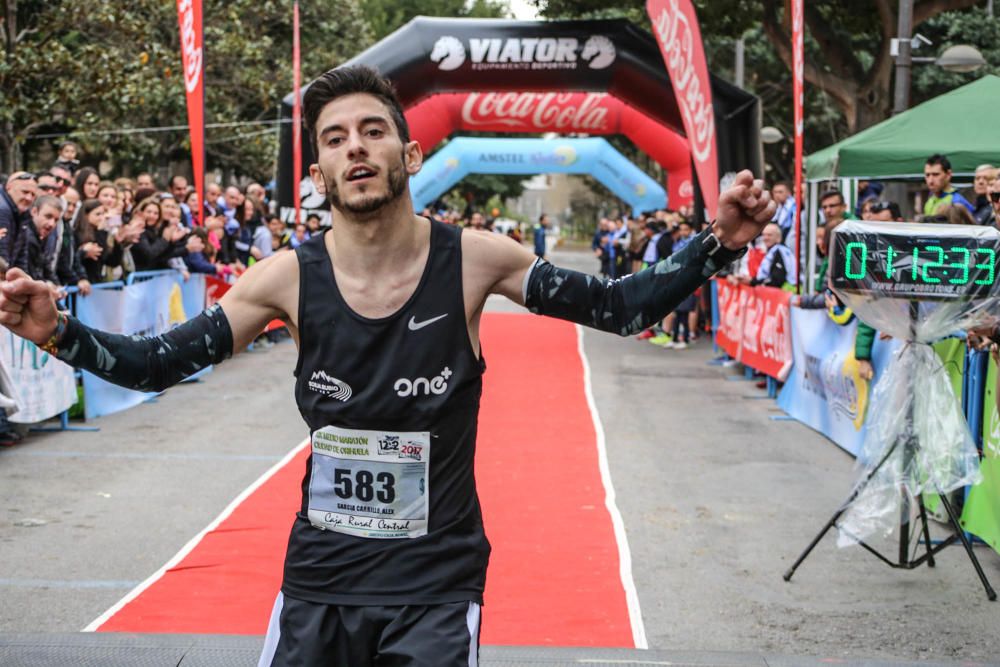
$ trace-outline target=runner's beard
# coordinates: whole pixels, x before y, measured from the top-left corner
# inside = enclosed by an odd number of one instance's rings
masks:
[[[406,190],[407,178],[401,163],[389,168],[387,174],[387,191],[381,195],[365,195],[358,201],[345,202],[341,198],[335,181],[324,174],[324,178],[331,205],[338,210],[356,215],[367,215],[377,212],[403,195]]]

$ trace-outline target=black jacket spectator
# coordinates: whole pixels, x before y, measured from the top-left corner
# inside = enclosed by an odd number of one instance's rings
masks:
[[[161,234],[160,226],[147,227],[142,233],[137,243],[130,248],[135,264],[136,271],[144,271],[170,269],[169,260],[176,257],[183,257],[187,252],[185,246],[186,239],[173,243],[163,238]]]
[[[18,248],[15,252],[16,259],[14,266],[23,270],[33,279],[47,281],[55,284],[59,284],[58,278],[44,250],[44,241],[40,238],[36,227],[29,214],[28,220],[22,225],[18,235]]]
[[[92,283],[108,282],[105,273],[105,267],[114,267],[121,266],[125,247],[120,243],[112,242],[109,233],[105,230],[95,230],[92,238],[87,239],[78,231],[76,238],[76,244],[77,248],[88,242],[93,242],[99,245],[103,251],[98,259],[90,259],[77,249],[76,253],[88,280]]]
[[[55,272],[60,284],[67,285],[75,285],[82,280],[88,280],[92,283],[97,282],[88,275],[84,268],[81,255],[78,251],[72,228],[71,222],[67,220],[61,220],[61,231],[52,233],[59,234],[57,239],[58,243]]]
[[[19,234],[22,226],[30,220],[30,212],[21,213],[4,187],[0,187],[0,229],[6,230],[6,234],[0,240],[0,257],[7,261],[10,266],[16,265],[15,251]]]
[[[657,255],[660,260],[665,259],[673,254],[673,239],[669,230],[667,230],[661,234],[660,238],[657,240],[656,245]]]

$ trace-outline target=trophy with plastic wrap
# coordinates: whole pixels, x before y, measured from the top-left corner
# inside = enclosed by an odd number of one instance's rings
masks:
[[[991,601],[997,599],[961,526],[948,493],[980,481],[979,455],[943,364],[930,344],[954,332],[993,321],[1000,310],[1000,276],[996,270],[1000,254],[1000,231],[992,227],[954,225],[848,221],[836,227],[830,245],[829,269],[833,292],[866,324],[903,342],[875,384],[869,406],[864,443],[858,457],[859,477],[848,498],[783,577],[787,581],[831,527],[839,528],[838,545],[858,544],[893,568],[912,569],[926,563],[933,568],[935,554],[958,540],[962,543]],[[931,540],[923,494],[936,494],[944,507],[953,533],[935,545]],[[865,541],[875,535],[887,537],[899,529],[898,560],[891,560]],[[911,535],[922,536],[926,550],[918,556],[911,544]],[[921,524],[911,532],[911,515],[915,506]]]

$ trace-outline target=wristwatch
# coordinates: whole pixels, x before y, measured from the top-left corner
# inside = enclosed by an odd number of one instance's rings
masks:
[[[745,246],[737,250],[731,250],[725,247],[714,232],[715,221],[713,220],[707,228],[708,234],[706,234],[702,241],[702,246],[707,255],[724,263],[728,263],[740,258],[747,252],[749,246]]]

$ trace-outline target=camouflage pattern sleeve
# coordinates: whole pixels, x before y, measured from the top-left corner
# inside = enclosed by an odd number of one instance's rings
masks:
[[[67,318],[66,329],[58,344],[58,358],[76,368],[84,369],[109,382],[131,389],[147,392],[162,391],[212,364],[217,364],[232,356],[233,338],[228,320],[219,305],[215,304],[196,317],[164,334],[154,337],[129,336],[109,333],[91,328],[72,317]]]
[[[709,233],[708,228],[697,235],[680,251],[650,267],[621,279],[609,280],[553,266],[541,260],[531,268],[525,292],[525,304],[531,312],[555,317],[624,336],[636,334],[662,319],[701,285],[745,251],[731,251],[723,247],[710,256],[704,242]]]

